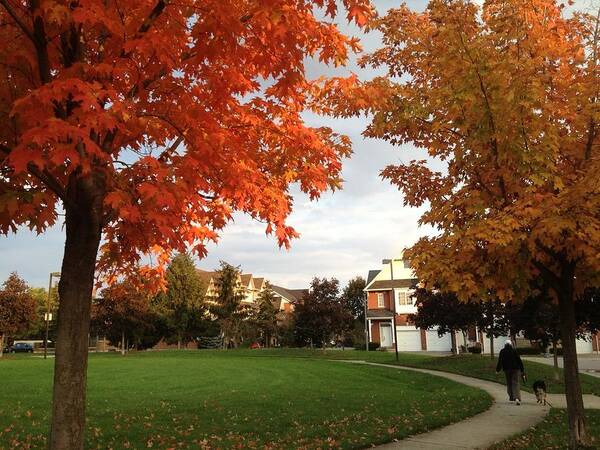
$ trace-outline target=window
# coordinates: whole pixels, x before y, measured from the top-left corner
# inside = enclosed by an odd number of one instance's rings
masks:
[[[403,259],[403,267],[409,269],[411,268],[410,263],[411,262],[407,259]]]
[[[412,299],[408,291],[401,291],[399,292],[398,293],[398,304],[401,306],[412,306]]]
[[[378,307],[381,308],[385,307],[384,296],[384,294],[382,293],[377,293],[377,299]]]

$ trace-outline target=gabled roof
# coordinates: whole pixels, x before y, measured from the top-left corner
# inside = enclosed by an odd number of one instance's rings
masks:
[[[241,282],[242,286],[246,287],[246,288],[250,286],[250,284],[252,281],[252,274],[242,274],[241,277]]]
[[[417,279],[403,279],[399,280],[385,280],[375,281],[370,285],[365,288],[365,291],[383,290],[397,288],[410,288],[415,287],[418,281]]]
[[[255,289],[261,290],[262,289],[265,282],[265,278],[261,277],[262,278],[254,278],[253,280]]]
[[[366,286],[367,285],[382,271],[380,270],[369,270],[366,282]]]
[[[208,271],[200,269],[197,269],[197,273],[201,279],[201,280],[207,284],[214,278],[218,276],[217,272],[213,271]]]
[[[272,288],[275,294],[281,297],[289,302],[302,300],[302,297],[309,291],[306,289],[288,289],[278,286],[273,285]]]

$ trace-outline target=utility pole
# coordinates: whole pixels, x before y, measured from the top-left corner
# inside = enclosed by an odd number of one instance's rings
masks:
[[[366,291],[364,294],[364,316],[365,344],[366,350],[368,353],[369,349],[369,330],[368,326],[367,313],[368,294]]]
[[[384,263],[390,263],[390,274],[392,283],[392,293],[391,297],[393,317],[393,336],[395,351],[396,361],[399,362],[398,344],[397,339],[396,316],[396,302],[395,291],[393,285],[394,278],[393,269],[393,258],[388,260],[384,260]]]
[[[54,277],[59,278],[61,274],[58,272],[51,272],[49,278],[49,284],[47,300],[45,319],[45,328],[44,351],[44,359],[47,359],[47,354],[48,340],[49,332],[50,310],[51,297],[52,285],[52,278]]]

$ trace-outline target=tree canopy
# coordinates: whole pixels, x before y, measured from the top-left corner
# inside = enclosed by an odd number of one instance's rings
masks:
[[[179,345],[186,344],[200,335],[207,313],[207,306],[205,302],[206,287],[199,276],[193,260],[189,254],[183,253],[175,256],[167,268],[166,277],[167,287],[165,291],[158,293],[153,300],[153,304],[163,317],[169,330],[166,339],[175,342]]]
[[[3,284],[0,290],[0,357],[4,348],[4,337],[8,335],[16,334],[27,330],[36,319],[36,304],[34,299],[29,290],[29,288],[25,281],[18,276],[16,272],[12,272]]]
[[[358,47],[358,39],[347,37],[328,20],[341,13],[362,27],[373,14],[369,0],[267,0],[245,1],[223,0],[51,1],[32,0],[25,3],[0,0],[0,164],[0,233],[6,234],[24,225],[41,233],[54,224],[64,210],[65,249],[59,286],[60,300],[50,449],[83,448],[87,344],[95,269],[100,269],[111,281],[138,271],[146,283],[160,286],[171,252],[192,249],[200,257],[237,210],[265,222],[267,232],[275,235],[280,245],[286,246],[298,233],[286,223],[294,202],[289,187],[293,183],[313,199],[326,190],[340,187],[341,160],[350,154],[350,140],[326,127],[309,127],[301,116],[321,95],[320,85],[305,77],[305,63],[312,58],[325,64],[342,65]]]
[[[364,289],[366,285],[365,278],[358,276],[349,281],[347,285],[344,289],[341,296],[344,306],[350,311],[354,318],[361,322],[364,322],[365,306],[365,296]]]
[[[100,297],[94,300],[92,307],[92,330],[108,338],[111,344],[120,347],[123,354],[132,346],[138,348],[148,348],[156,344],[163,336],[165,329],[162,318],[151,306],[149,294],[140,291],[130,282],[124,281],[110,286],[102,290]]]
[[[295,303],[293,313],[293,325],[297,344],[304,345],[326,346],[334,338],[339,338],[351,328],[353,318],[351,314],[343,305],[340,297],[338,280],[334,278],[328,279],[313,278],[308,294]]]
[[[362,59],[362,64],[386,70],[387,74],[357,85],[355,79],[330,82],[331,92],[328,99],[341,116],[366,111],[373,117],[364,135],[398,144],[410,143],[426,151],[426,158],[387,167],[381,175],[402,190],[405,205],[426,208],[419,221],[439,231],[421,239],[405,253],[423,284],[456,293],[461,299],[497,297],[503,300],[523,301],[534,278],[543,277],[559,301],[565,360],[565,372],[572,447],[587,441],[576,361],[574,303],[577,294],[597,283],[600,272],[600,190],[599,124],[598,15],[579,12],[566,16],[556,0],[486,0],[482,7],[468,0],[431,0],[424,12],[414,12],[406,4],[372,21],[370,27],[383,34],[383,47]]]

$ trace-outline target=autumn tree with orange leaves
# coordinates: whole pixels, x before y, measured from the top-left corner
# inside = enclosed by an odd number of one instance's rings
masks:
[[[467,0],[432,0],[424,12],[414,12],[404,5],[373,21],[370,26],[383,34],[383,48],[364,58],[364,65],[387,68],[387,74],[355,87],[355,79],[329,82],[328,102],[343,116],[368,111],[373,118],[364,135],[400,145],[408,142],[426,151],[428,158],[386,168],[381,175],[402,190],[406,206],[427,207],[419,222],[434,227],[438,233],[421,239],[406,253],[418,277],[427,285],[458,293],[461,298],[500,299],[521,301],[528,296],[532,279],[539,279],[551,289],[560,311],[571,447],[588,442],[576,356],[574,301],[584,289],[597,283],[600,272],[600,185],[598,37],[598,15],[580,12],[568,15],[555,0],[486,0],[482,8]]]
[[[153,253],[154,267],[145,269],[146,280],[154,272],[161,276],[171,251],[191,249],[204,256],[207,241],[217,241],[217,233],[239,210],[267,223],[267,233],[274,233],[280,245],[286,245],[298,234],[285,223],[293,205],[288,186],[296,184],[313,199],[326,189],[340,186],[341,159],[350,153],[350,141],[326,128],[306,127],[300,115],[319,95],[319,87],[305,77],[304,62],[309,56],[328,64],[344,64],[350,52],[358,48],[357,40],[343,35],[329,19],[340,13],[362,26],[373,13],[367,0],[185,0],[174,2],[167,0],[0,0],[0,232],[7,234],[23,224],[40,233],[56,223],[63,210],[66,241],[59,288],[60,299],[50,443],[51,449],[81,449],[83,445],[85,392],[90,305],[96,269],[109,276],[137,271],[143,257]]]

